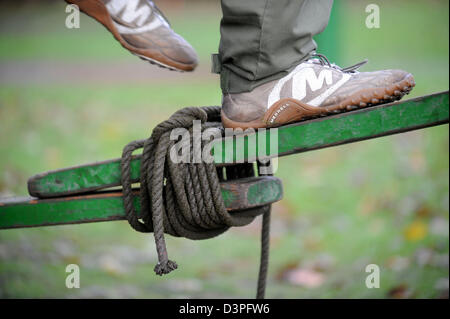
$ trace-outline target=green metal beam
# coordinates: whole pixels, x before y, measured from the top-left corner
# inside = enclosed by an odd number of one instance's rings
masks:
[[[277,128],[278,154],[268,154],[272,157],[288,155],[382,136],[443,124],[449,122],[449,105],[448,91],[431,95],[389,104],[382,105],[302,122]],[[120,185],[120,159],[106,161],[43,173],[30,178],[28,182],[28,187],[30,195],[42,198],[75,194]],[[271,133],[268,129],[265,134],[261,133],[237,136],[233,139],[227,138],[217,142],[213,147],[215,161],[218,166],[235,162],[254,161],[258,152],[258,143],[247,143],[253,137],[257,140],[265,137],[269,142]],[[136,156],[132,162],[131,169],[131,178],[137,182],[139,178],[140,164],[140,157]],[[245,146],[245,152],[238,154],[233,151],[237,144],[242,142]]]
[[[122,193],[112,191],[78,196],[47,199],[25,198],[15,198],[8,200],[0,200],[0,229],[31,227],[54,225],[108,221],[125,219],[125,213],[123,207]],[[275,177],[265,176],[266,177],[247,178],[221,183],[222,195],[227,210],[238,215],[240,210],[258,207],[278,201],[282,198],[283,192],[281,180]],[[134,202],[137,214],[141,209],[137,190]]]
[[[256,142],[247,143],[255,134],[243,134],[239,136],[225,138],[217,142],[213,147],[214,159],[216,164],[227,164],[247,161],[251,162],[263,155],[273,158],[298,153],[379,137],[449,123],[449,102],[448,91],[413,99],[361,109],[332,116],[302,122],[280,127],[275,131],[268,130],[256,133]],[[278,146],[277,151],[271,153],[272,150],[265,151],[259,148],[259,139],[263,139],[261,145],[268,145],[271,134],[277,136]],[[241,142],[244,146],[245,152],[232,152]]]
[[[50,171],[32,176],[28,181],[28,191],[31,196],[41,198],[56,197],[83,193],[120,185],[121,175],[120,158],[111,160],[93,163]],[[130,177],[133,182],[138,182],[140,173],[140,162],[141,156],[135,156],[131,162],[131,172]]]

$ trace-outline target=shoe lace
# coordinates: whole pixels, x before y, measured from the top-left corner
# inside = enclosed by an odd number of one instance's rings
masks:
[[[360,62],[348,67],[342,68],[333,63],[330,63],[329,59],[324,55],[319,53],[314,53],[309,57],[308,61],[310,59],[317,59],[320,63],[323,66],[327,65],[326,66],[337,69],[345,73],[355,73],[361,66],[365,65],[368,61],[368,59],[364,59],[364,60]]]

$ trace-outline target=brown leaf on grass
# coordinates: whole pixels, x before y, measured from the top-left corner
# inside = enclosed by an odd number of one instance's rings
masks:
[[[421,205],[415,212],[415,215],[419,218],[423,218],[430,217],[432,214],[432,210],[429,206],[425,205]]]
[[[406,284],[401,284],[389,290],[388,295],[389,298],[398,299],[404,299],[411,298],[412,296],[412,292],[408,287]]]
[[[278,280],[285,281],[293,285],[300,286],[308,288],[316,288],[320,286],[324,283],[325,279],[325,275],[321,272],[308,268],[303,268],[299,267],[297,263],[292,263],[285,265],[281,271],[279,271],[276,277]]]
[[[286,276],[286,280],[290,283],[294,285],[303,286],[307,288],[316,288],[322,285],[325,280],[325,276],[321,273],[311,269],[303,269],[299,268],[294,270],[287,273]]]
[[[283,265],[277,272],[275,276],[276,280],[281,281],[283,281],[285,278],[285,274],[297,268],[299,263],[297,262],[290,262],[288,263]]]

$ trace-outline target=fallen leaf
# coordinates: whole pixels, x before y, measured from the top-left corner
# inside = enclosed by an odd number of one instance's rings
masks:
[[[421,218],[428,217],[432,214],[432,211],[430,207],[426,205],[421,205],[415,212],[415,214],[416,216]]]
[[[411,291],[408,289],[407,285],[403,284],[389,290],[388,295],[389,298],[398,299],[403,299],[410,298],[412,295]]]
[[[277,272],[275,278],[280,281],[284,280],[286,278],[286,274],[291,271],[295,270],[298,266],[298,262],[289,262],[281,267]]]
[[[287,281],[289,283],[293,285],[301,286],[309,288],[315,288],[321,286],[325,280],[325,275],[322,273],[311,268],[301,267],[298,266],[298,263],[289,263],[284,266],[278,273],[276,277],[279,280]]]
[[[316,288],[322,285],[325,280],[325,276],[321,273],[311,269],[303,269],[299,268],[289,272],[286,276],[287,281],[292,284],[309,288]]]

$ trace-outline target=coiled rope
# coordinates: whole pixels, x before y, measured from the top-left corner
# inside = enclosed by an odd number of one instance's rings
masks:
[[[220,119],[220,107],[188,107],[180,110],[154,128],[149,139],[133,141],[124,147],[122,155],[121,168],[124,206],[127,220],[134,230],[145,233],[153,232],[158,256],[158,263],[153,270],[159,275],[167,274],[178,267],[175,261],[169,260],[165,241],[164,233],[179,237],[183,237],[195,240],[212,238],[223,233],[231,227],[249,225],[258,215],[263,215],[260,266],[257,290],[257,298],[264,298],[268,264],[270,220],[271,205],[241,211],[237,214],[230,214],[226,209],[222,198],[219,175],[214,163],[193,163],[194,151],[202,151],[206,142],[202,140],[193,142],[193,122],[198,119],[201,124],[201,132],[209,128],[218,129],[223,135],[223,129]],[[170,152],[176,141],[169,139],[172,129],[184,128],[190,131],[190,161],[178,163],[173,162],[170,157]],[[130,166],[133,152],[143,147],[140,176],[140,214],[135,213]],[[253,164],[242,164],[227,168],[227,180],[231,177],[237,178],[254,176]]]

